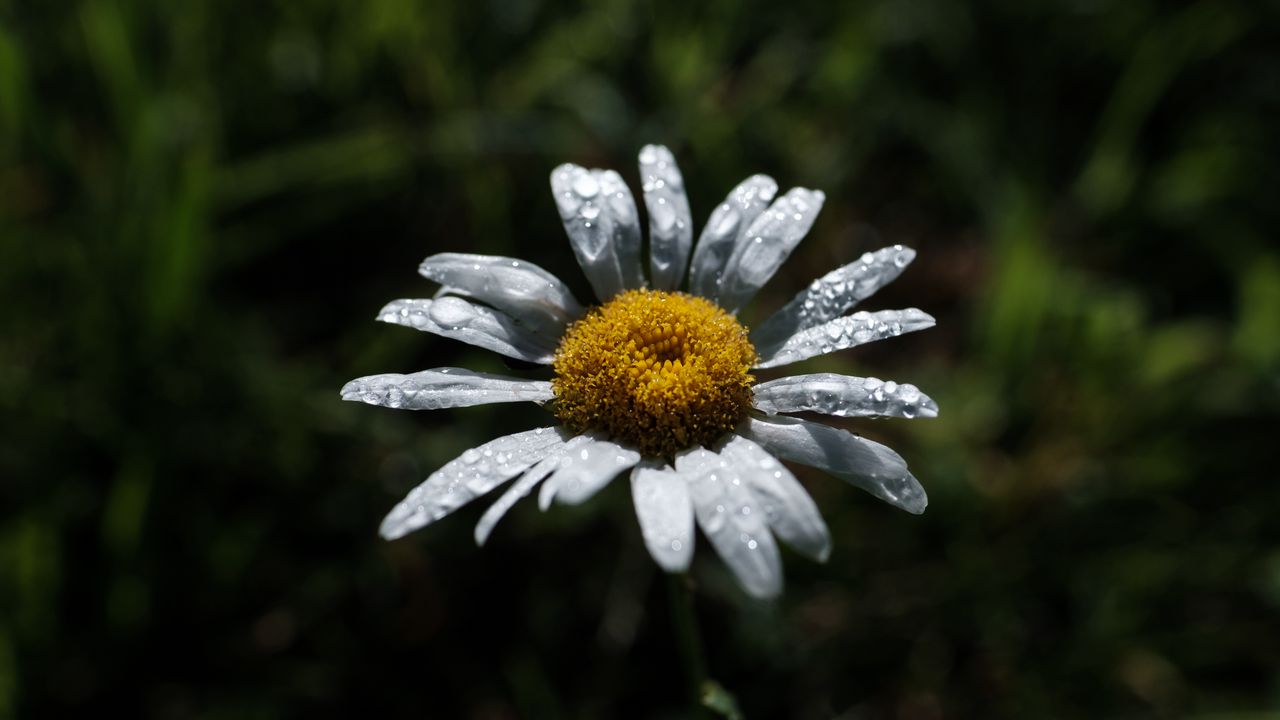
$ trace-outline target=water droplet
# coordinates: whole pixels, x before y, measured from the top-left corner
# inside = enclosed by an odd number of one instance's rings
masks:
[[[589,172],[581,171],[573,181],[572,186],[573,191],[583,198],[589,198],[595,196],[600,190],[599,184],[593,176]]]
[[[453,297],[444,297],[431,302],[428,308],[428,312],[431,321],[441,326],[457,328],[465,327],[476,318],[477,314],[473,306],[463,300]]]
[[[465,451],[461,456],[462,462],[466,464],[473,464],[480,460],[481,456],[479,452],[473,448]]]

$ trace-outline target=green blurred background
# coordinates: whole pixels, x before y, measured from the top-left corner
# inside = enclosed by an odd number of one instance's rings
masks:
[[[339,402],[338,388],[355,376],[450,365],[502,371],[499,359],[459,344],[372,321],[384,301],[432,293],[415,264],[433,251],[520,255],[551,269],[588,297],[550,199],[547,175],[561,161],[617,168],[636,186],[635,155],[644,142],[663,142],[677,152],[698,225],[735,182],[756,171],[827,192],[827,205],[808,239],[744,317],[757,320],[819,274],[886,243],[916,247],[916,264],[864,308],[919,307],[938,317],[938,328],[797,366],[912,381],[941,403],[940,419],[845,424],[900,451],[932,495],[928,513],[911,517],[821,473],[801,471],[835,535],[826,566],[786,554],[787,592],[775,604],[747,600],[704,546],[692,570],[710,666],[752,718],[1280,717],[1280,242],[1280,3],[1239,0],[1166,4],[1093,0],[647,3],[608,0],[580,7],[533,0],[0,2],[0,716],[65,717],[115,710],[155,718],[413,717],[505,718],[692,717],[660,575],[644,553],[624,482],[580,509],[517,507],[482,551],[470,537],[485,502],[395,544],[376,536],[378,522],[407,489],[468,446],[549,420],[539,407],[496,406],[417,414]]]

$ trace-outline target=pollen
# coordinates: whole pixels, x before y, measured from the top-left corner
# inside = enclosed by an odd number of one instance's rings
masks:
[[[730,431],[745,417],[751,405],[753,376],[748,372],[758,359],[744,326],[724,310],[706,299],[676,292],[632,290],[620,294],[571,325],[561,341],[553,362],[554,413],[567,427],[578,432],[595,431],[636,448],[645,455],[671,459],[678,451],[698,445],[708,445]]]

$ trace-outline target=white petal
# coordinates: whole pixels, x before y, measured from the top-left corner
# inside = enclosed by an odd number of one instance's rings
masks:
[[[596,439],[562,456],[557,469],[540,490],[539,505],[545,510],[553,499],[565,504],[576,505],[586,501],[609,483],[617,475],[635,465],[640,459],[640,453],[607,440]]]
[[[495,502],[487,508],[474,529],[474,538],[478,546],[483,546],[501,518],[521,499],[527,496],[554,468],[554,464],[543,460],[511,484]]]
[[[549,338],[553,342],[558,341],[566,325],[580,316],[584,310],[565,285],[551,273],[529,262],[506,257],[456,253],[441,253],[426,258],[419,267],[420,274],[447,287],[449,292],[475,298],[504,312],[530,330]]]
[[[778,457],[818,468],[855,485],[891,504],[915,514],[923,513],[927,505],[927,496],[922,486],[908,471],[905,461],[890,448],[839,429],[794,418],[777,417],[769,419],[749,418],[737,431]]]
[[[829,531],[815,503],[801,484],[778,460],[754,442],[736,435],[724,444],[721,454],[736,458],[738,467],[764,511],[774,534],[799,552],[820,562],[826,562],[831,550],[831,539]]]
[[[938,405],[912,385],[880,380],[872,377],[847,376],[829,373],[820,373],[785,377],[756,385],[753,389],[755,408],[769,414],[811,411],[836,416],[924,418],[937,417]]]
[[[552,171],[551,184],[555,201],[573,249],[583,271],[599,299],[605,301],[625,289],[642,287],[644,283],[640,265],[640,247],[641,237],[638,213],[633,196],[621,177],[613,170],[589,170],[573,164],[564,164]]]
[[[824,202],[825,196],[821,191],[793,188],[755,219],[736,243],[732,253],[726,263],[719,282],[718,300],[721,305],[731,311],[739,310],[771,278],[809,230]]]
[[[781,560],[774,539],[767,526],[767,516],[742,478],[736,459],[698,448],[679,453],[676,458],[676,469],[690,478],[689,488],[698,524],[745,590],[753,596],[765,598],[777,596],[782,588]]]
[[[660,145],[646,145],[639,154],[639,165],[645,203],[649,217],[650,265],[653,288],[660,290],[674,290],[679,288],[685,273],[692,244],[692,218],[682,176],[674,157],[668,148]]]
[[[656,563],[668,572],[680,572],[686,570],[692,557],[694,542],[694,513],[689,491],[689,479],[683,474],[668,467],[662,467],[655,463],[645,463],[636,467],[631,474],[633,502],[645,544]]]
[[[754,175],[736,186],[712,213],[696,245],[691,264],[689,287],[691,293],[712,299],[717,294],[719,279],[739,237],[743,235],[751,224],[765,209],[776,194],[778,184],[771,178],[764,175]]]
[[[568,436],[567,432],[551,426],[505,436],[468,450],[433,473],[394,507],[381,524],[380,534],[387,539],[396,539],[443,517],[507,480],[521,473],[563,444]]]
[[[471,303],[459,297],[447,296],[433,300],[419,299],[402,299],[393,301],[380,310],[377,320],[413,328],[472,344],[516,359],[539,364],[551,364],[554,356],[554,342],[520,326],[509,316],[498,310]]]
[[[803,330],[793,335],[769,354],[761,354],[762,360],[756,368],[769,368],[796,362],[812,357],[932,327],[936,324],[933,317],[915,308],[870,312],[858,312],[851,315],[833,319],[821,325]]]
[[[477,545],[483,545],[500,519],[521,499],[525,497],[544,479],[558,467],[561,457],[578,446],[590,440],[587,436],[579,435],[571,438],[541,460],[511,485],[485,512],[477,523],[474,533]]]
[[[549,381],[529,381],[476,372],[460,368],[438,368],[409,374],[382,374],[363,377],[350,381],[341,390],[342,399],[393,408],[418,410],[471,406],[492,403],[527,401],[542,402],[554,397]]]
[[[860,259],[839,268],[814,281],[782,308],[751,331],[751,341],[763,354],[767,354],[796,332],[819,325],[840,316],[896,278],[915,257],[915,251],[900,244],[864,254]]]

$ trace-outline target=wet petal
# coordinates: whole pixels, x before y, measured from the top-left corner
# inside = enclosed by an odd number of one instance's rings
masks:
[[[679,288],[685,273],[692,244],[692,218],[682,176],[673,155],[666,147],[659,145],[646,145],[639,154],[639,165],[645,202],[649,218],[650,263],[652,286],[658,290],[675,290]]]
[[[656,563],[668,572],[681,572],[688,568],[693,552],[694,511],[689,493],[689,479],[683,474],[655,463],[645,463],[636,467],[631,474],[633,502],[645,544]]]
[[[564,164],[552,171],[551,182],[555,202],[579,264],[599,299],[604,302],[623,290],[644,286],[640,263],[640,248],[641,238],[638,212],[631,192],[619,175],[611,170],[589,170],[573,164]]]
[[[485,512],[476,525],[474,534],[477,545],[483,545],[496,525],[517,502],[531,493],[535,487],[558,467],[561,457],[575,448],[590,440],[587,436],[579,435],[571,438],[551,452],[512,484]]]
[[[551,426],[505,436],[468,450],[433,473],[394,507],[381,524],[380,533],[385,539],[395,539],[438,520],[509,479],[521,473],[562,445],[569,436],[568,432]]]
[[[766,419],[750,418],[738,428],[739,434],[757,443],[777,457],[815,467],[851,483],[891,504],[915,514],[923,513],[927,505],[927,496],[922,486],[908,471],[905,461],[890,448],[839,429],[794,418],[780,417]]]
[[[743,437],[735,435],[724,444],[721,454],[736,458],[736,464],[765,513],[770,527],[776,536],[799,552],[820,562],[826,562],[831,550],[831,539],[829,531],[814,501],[792,473],[768,452],[755,443]]]
[[[525,327],[554,341],[558,341],[568,323],[578,318],[584,310],[566,286],[551,273],[529,262],[507,257],[457,253],[441,253],[426,258],[418,268],[421,275],[446,287],[440,290],[477,299],[504,312]]]
[[[756,368],[769,368],[796,362],[812,357],[932,327],[936,324],[933,317],[915,308],[870,312],[860,312],[831,320],[821,325],[803,330],[793,335],[770,353],[761,352],[762,359]]]
[[[676,458],[676,469],[690,478],[689,490],[698,524],[745,590],[755,597],[767,598],[777,596],[783,586],[781,562],[777,547],[767,525],[767,516],[743,479],[736,458],[698,448],[681,452]]]
[[[393,408],[418,410],[471,406],[484,404],[523,401],[542,402],[553,398],[550,381],[529,381],[472,371],[460,368],[438,368],[409,374],[380,374],[351,380],[341,390],[342,399]]]
[[[825,196],[821,191],[793,188],[755,219],[736,243],[726,263],[719,282],[718,299],[721,305],[732,312],[740,308],[773,276],[811,227],[824,202]]]
[[[915,257],[915,251],[900,244],[866,253],[858,260],[841,267],[812,282],[809,287],[799,293],[784,307],[754,328],[751,334],[752,343],[764,354],[768,354],[789,337],[802,330],[819,325],[840,316],[896,278]]]
[[[554,341],[534,333],[518,324],[509,316],[501,311],[472,303],[458,297],[446,296],[434,300],[418,299],[403,299],[392,301],[379,312],[377,320],[413,328],[458,340],[527,362],[542,364],[552,364],[554,352]]]
[[[738,184],[712,213],[697,243],[691,263],[689,285],[690,293],[714,299],[718,292],[718,281],[739,237],[743,235],[751,224],[766,208],[777,192],[777,183],[766,175],[755,175]]]
[[[578,505],[593,496],[619,474],[635,465],[640,459],[640,453],[607,440],[595,439],[570,452],[563,455],[555,472],[544,484],[539,494],[539,505],[545,510],[553,499],[565,504]]]
[[[820,373],[785,377],[756,385],[753,389],[755,407],[768,414],[802,412],[809,411],[838,416],[924,418],[937,417],[938,405],[912,385],[886,381],[871,377],[847,376],[829,373]]]

